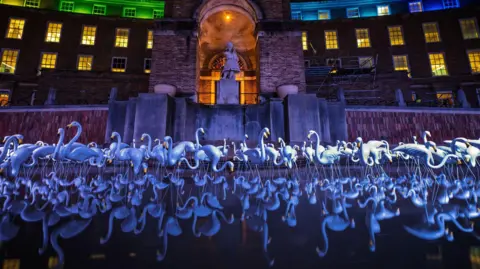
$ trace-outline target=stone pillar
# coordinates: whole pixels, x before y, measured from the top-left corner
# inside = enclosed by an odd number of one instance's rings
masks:
[[[123,141],[128,144],[130,144],[133,140],[135,122],[136,104],[136,98],[130,98],[126,105],[125,128],[124,126],[124,128]]]
[[[339,102],[328,102],[327,105],[328,111],[330,138],[331,143],[336,143],[334,142],[338,140],[343,141],[348,141],[348,134],[346,116],[346,107],[345,103]]]
[[[470,108],[471,106],[468,101],[466,97],[465,92],[464,93],[463,89],[459,89],[457,93],[457,100],[460,104],[462,108]]]
[[[197,78],[197,62],[196,64],[198,40],[195,32],[191,30],[155,30],[154,43],[152,51],[152,65],[149,80],[149,92],[153,92],[155,85],[162,84],[167,84],[175,86],[177,93],[195,93]]]
[[[162,139],[168,134],[170,121],[171,114],[169,107],[169,98],[167,94],[140,93],[136,101],[136,107],[133,139],[140,142],[141,135],[145,133],[149,134],[153,140],[157,138]]]
[[[319,100],[315,94],[299,94],[297,95],[290,95],[285,98],[286,102],[285,115],[287,124],[286,128],[286,140],[295,143],[301,143],[307,139],[309,130],[313,130],[318,133],[322,141],[326,138],[321,134],[324,134],[323,125],[319,123],[321,122]]]
[[[192,124],[187,123],[188,114],[187,107],[187,98],[175,98],[175,112],[173,126],[173,132],[172,136],[175,141],[187,141],[185,140],[193,141],[194,137],[194,133],[196,129]]]
[[[268,31],[259,30],[258,34],[257,47],[256,47],[258,67],[257,77],[258,87],[259,91],[263,93],[267,92],[272,93],[276,92],[277,87],[286,84],[292,84],[298,86],[300,92],[305,92],[306,86],[304,60],[301,36],[301,31],[284,31],[281,23],[277,22],[272,25],[257,25],[257,28],[268,28]]]
[[[124,135],[125,124],[125,120],[127,109],[127,105],[128,101],[109,101],[109,107],[107,123],[106,130],[105,138],[105,142],[107,143],[111,142],[110,139],[112,132],[117,132],[121,135]],[[123,137],[122,136],[122,141],[125,141]]]
[[[279,137],[285,137],[285,127],[284,104],[282,100],[280,99],[276,99],[272,98],[269,103],[270,113],[269,117],[270,119],[270,124],[271,140],[273,141],[277,141]]]

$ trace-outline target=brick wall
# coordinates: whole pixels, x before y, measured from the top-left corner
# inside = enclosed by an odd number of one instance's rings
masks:
[[[465,137],[473,139],[480,137],[480,115],[479,111],[466,111],[438,110],[409,112],[405,110],[397,110],[379,111],[375,109],[347,109],[346,115],[347,119],[347,127],[349,140],[352,141],[360,136],[365,140],[386,138],[390,143],[407,142],[411,142],[412,136],[416,135],[418,139],[425,130],[430,131],[432,136],[432,141],[439,142],[457,137]]]
[[[15,134],[23,134],[25,143],[34,143],[39,140],[43,141],[50,144],[58,142],[58,138],[57,134],[58,128],[62,128],[66,129],[66,126],[73,121],[77,121],[82,124],[83,130],[79,142],[83,143],[96,142],[102,145],[104,140],[108,113],[107,107],[100,110],[82,110],[70,111],[63,109],[40,109],[28,111],[12,110],[12,112],[0,111],[0,137]],[[65,141],[67,141],[75,135],[75,131],[71,130],[66,130],[66,136]]]
[[[260,92],[275,92],[277,87],[284,84],[293,84],[298,85],[300,91],[305,91],[305,71],[301,37],[301,32],[265,32],[260,33],[258,38],[257,47],[259,70],[259,74]]]

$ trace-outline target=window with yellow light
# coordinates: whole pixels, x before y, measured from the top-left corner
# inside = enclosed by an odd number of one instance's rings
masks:
[[[78,60],[77,69],[80,71],[90,71],[92,70],[93,60],[93,56],[91,55],[80,55],[78,56]]]
[[[62,23],[53,22],[49,22],[47,26],[47,30],[45,40],[45,42],[58,43],[60,42],[61,33],[62,29]]]
[[[337,49],[339,48],[338,43],[337,31],[335,30],[326,30],[325,33],[325,39],[326,49]]]
[[[302,46],[303,50],[308,50],[308,39],[307,32],[303,31],[305,32],[302,32]]]
[[[129,33],[129,29],[121,28],[117,28],[116,30],[115,47],[123,48],[127,48],[128,46]]]
[[[362,29],[356,29],[357,47],[360,48],[366,48],[371,46],[370,42],[369,33],[369,29],[364,28]]]
[[[430,22],[428,23],[424,23],[423,25],[423,29],[426,43],[433,43],[440,42],[440,34],[438,28],[438,26],[436,22]]]
[[[392,47],[393,46],[404,45],[404,41],[402,27],[400,26],[390,26],[392,27],[388,27],[390,43]]]
[[[5,259],[3,262],[2,269],[20,269],[20,260],[18,259]]]
[[[10,18],[7,30],[6,38],[13,39],[22,39],[25,23],[25,19],[11,18]]]
[[[125,57],[113,57],[112,60],[112,64],[111,68],[112,72],[125,72],[127,67],[127,58]]]
[[[480,247],[470,247],[470,260],[472,267],[472,269],[480,269]]]
[[[152,61],[151,58],[146,58],[144,61],[144,72],[147,73],[151,73],[151,65]]]
[[[49,257],[48,264],[48,269],[53,269],[57,267],[58,265],[58,257]]]
[[[480,73],[480,50],[476,50],[474,51],[470,51],[468,52],[468,56],[471,68],[473,74],[477,74]]]
[[[393,58],[394,71],[407,71],[408,73],[409,69],[408,60],[407,55],[394,55]]]
[[[148,30],[147,39],[147,49],[152,49],[153,47],[153,30]]]
[[[445,61],[444,54],[442,53],[430,53],[429,56],[430,63],[432,72],[432,76],[446,76],[449,74],[448,73]]]
[[[460,22],[462,33],[464,39],[475,39],[479,38],[479,33],[478,26],[476,18],[470,18],[466,19],[461,19]]]
[[[44,69],[55,69],[56,65],[57,58],[57,54],[56,53],[44,52],[41,57],[41,63],[40,67]]]
[[[97,27],[95,26],[83,26],[82,36],[81,43],[82,45],[93,46],[95,43],[96,31]]]
[[[18,50],[7,49],[3,49],[1,55],[0,73],[5,73],[14,74],[15,72],[17,62],[18,58],[19,52]]]
[[[0,106],[7,106],[9,105],[9,101],[10,93],[9,91],[0,91]]]

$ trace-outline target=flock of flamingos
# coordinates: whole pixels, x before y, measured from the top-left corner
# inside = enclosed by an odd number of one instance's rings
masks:
[[[349,208],[365,211],[365,221],[369,236],[368,248],[372,251],[376,249],[375,237],[380,231],[380,222],[400,215],[399,202],[405,207],[419,208],[424,220],[415,227],[403,226],[410,235],[426,240],[454,239],[454,232],[466,232],[479,239],[472,220],[480,216],[477,200],[480,190],[476,160],[480,153],[480,139],[454,138],[438,146],[429,139],[430,133],[426,130],[419,141],[415,138],[391,148],[388,142],[383,140],[364,141],[359,137],[353,142],[337,141],[336,145],[323,145],[315,131],[308,131],[308,140],[301,145],[288,145],[280,137],[275,144],[264,142],[270,135],[268,127],[260,131],[257,147],[248,148],[248,136],[239,144],[217,146],[201,144],[201,136],[206,132],[201,128],[196,130],[196,142],[184,141],[176,143],[168,135],[161,141],[143,133],[141,146],[122,143],[119,133],[112,132],[112,142],[108,148],[99,148],[94,142],[87,145],[76,142],[82,133],[82,126],[77,122],[72,122],[67,129],[76,129],[76,135],[68,142],[64,141],[66,129],[58,130],[59,138],[55,144],[47,144],[40,141],[34,144],[23,144],[23,136],[18,134],[5,137],[0,152],[1,215],[0,230],[0,241],[11,241],[19,232],[19,217],[26,222],[41,222],[43,229],[43,243],[39,249],[40,254],[45,253],[50,244],[59,257],[59,268],[64,265],[64,254],[57,240],[72,238],[86,229],[98,213],[109,213],[108,231],[100,240],[101,245],[107,243],[112,234],[115,221],[119,219],[121,232],[140,234],[146,226],[147,220],[156,222],[158,235],[163,242],[157,253],[157,260],[161,261],[166,257],[168,238],[184,233],[179,221],[192,220],[192,232],[196,237],[216,235],[220,230],[222,223],[231,224],[235,221],[246,222],[249,229],[262,234],[262,250],[270,267],[275,263],[268,250],[270,241],[267,214],[272,211],[285,211],[281,220],[291,228],[297,225],[295,209],[301,201],[311,205],[313,211],[322,216],[321,231],[323,238],[316,250],[319,257],[326,256],[329,247],[328,231],[339,232],[355,228],[355,220],[348,215]],[[221,202],[231,195],[237,196],[241,206],[242,215],[226,217],[227,210]]]

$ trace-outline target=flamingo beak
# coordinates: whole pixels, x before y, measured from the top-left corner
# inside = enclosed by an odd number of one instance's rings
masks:
[[[459,158],[457,161],[458,166],[459,165],[463,164],[462,163],[462,162]]]
[[[471,145],[468,141],[465,143],[467,147],[470,147]]]
[[[266,133],[263,134],[264,138],[268,138],[268,134]]]
[[[110,160],[109,158],[107,161],[108,164],[111,164],[112,162],[111,158]]]
[[[230,167],[230,172],[234,172],[234,167]]]
[[[165,142],[163,142],[162,144],[167,150],[168,148],[168,144]]]
[[[5,136],[2,143],[5,143],[6,142],[6,138]]]
[[[201,133],[204,134],[205,134],[205,133],[204,129],[201,129]]]
[[[143,142],[144,141],[144,137],[141,137],[141,141]]]
[[[266,135],[270,135],[270,131],[268,129],[266,133],[268,134]]]
[[[359,143],[357,145],[358,150],[359,148],[360,150],[360,146],[361,147]]]
[[[21,144],[23,143],[23,139],[18,139],[18,143]]]
[[[2,168],[0,168],[0,173],[2,173],[4,169]]]
[[[112,135],[110,138],[113,139],[116,137]]]
[[[148,170],[148,168],[144,168],[143,170],[144,174],[146,174]]]
[[[71,128],[73,125],[72,124],[68,124],[67,127],[67,128]]]
[[[400,215],[400,209],[399,207],[396,211],[396,215]]]
[[[310,140],[311,138],[311,134],[310,132],[307,136],[307,139]]]
[[[434,151],[437,152],[437,150],[438,150],[436,146],[433,146]]]

